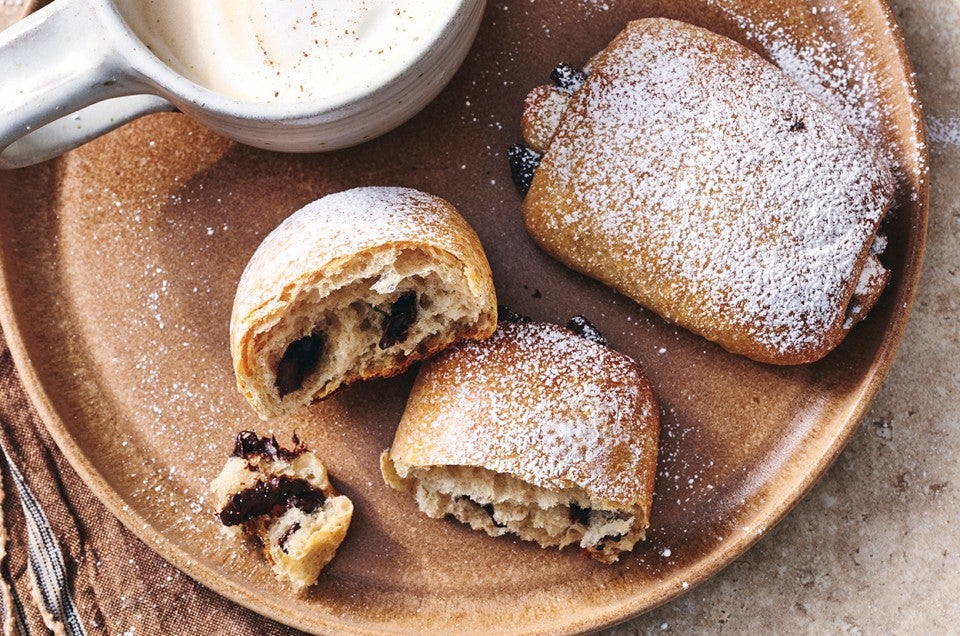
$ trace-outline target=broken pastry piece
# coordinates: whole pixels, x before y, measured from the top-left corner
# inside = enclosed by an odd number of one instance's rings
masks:
[[[355,381],[398,374],[415,362],[462,339],[482,339],[492,334],[496,324],[496,303],[490,268],[476,233],[448,201],[408,188],[365,187],[325,196],[296,212],[266,237],[243,272],[235,297],[231,322],[231,350],[238,387],[263,419],[281,416]]]
[[[649,523],[658,448],[659,408],[649,383],[635,361],[600,344],[599,332],[580,317],[569,325],[578,331],[538,322],[503,322],[487,341],[461,343],[425,362],[421,367],[391,448],[380,457],[384,480],[395,489],[412,493],[420,509],[432,518],[451,516],[494,537],[510,533],[545,547],[577,544],[596,560],[611,564],[643,538]]]
[[[766,363],[799,364],[823,358],[873,306],[890,276],[878,258],[884,241],[876,232],[894,196],[894,180],[879,153],[843,120],[809,95],[771,63],[733,40],[685,23],[664,19],[633,21],[587,65],[585,77],[533,89],[526,101],[521,124],[527,146],[510,149],[514,178],[529,188],[522,207],[527,232],[543,249],[569,267],[601,281],[666,318],[738,354]]]
[[[315,583],[323,567],[332,560],[348,529],[353,511],[353,503],[345,496],[338,494],[329,481],[324,466],[316,456],[294,437],[295,448],[289,449],[280,448],[275,438],[258,437],[252,431],[244,431],[237,436],[235,448],[220,474],[211,484],[218,516],[228,534],[251,538],[260,544],[277,577],[290,583],[298,592]]]

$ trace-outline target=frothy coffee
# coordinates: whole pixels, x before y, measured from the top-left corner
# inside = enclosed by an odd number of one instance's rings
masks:
[[[284,103],[333,98],[376,87],[402,71],[433,42],[458,5],[448,0],[117,0],[117,4],[132,29],[154,54],[179,73],[216,92],[250,101]]]

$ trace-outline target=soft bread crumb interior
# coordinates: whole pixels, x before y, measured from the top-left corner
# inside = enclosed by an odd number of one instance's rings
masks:
[[[608,563],[616,562],[620,552],[632,550],[636,542],[645,538],[645,527],[639,518],[639,510],[618,508],[592,499],[581,489],[573,487],[555,491],[533,485],[513,476],[478,467],[456,466],[412,467],[391,458],[388,450],[381,455],[381,470],[387,485],[413,494],[421,511],[434,519],[449,515],[491,536],[513,533],[525,540],[535,541],[542,547],[563,547],[575,543],[597,560]]]
[[[353,513],[353,503],[345,496],[340,495],[326,499],[321,507],[309,514],[297,508],[291,508],[268,525],[261,536],[264,543],[264,552],[272,563],[274,572],[277,577],[291,582],[295,590],[299,591],[316,582],[323,568],[334,556],[348,529]]]
[[[299,388],[283,396],[283,403],[295,405],[309,403],[316,395],[324,395],[354,380],[382,374],[415,353],[429,352],[446,345],[472,330],[480,319],[484,305],[469,288],[460,265],[452,259],[427,254],[417,249],[397,250],[378,255],[376,259],[360,259],[346,267],[330,286],[307,289],[291,302],[286,321],[274,327],[273,348],[263,352],[272,377],[291,342],[310,335],[318,336],[323,342],[322,353],[313,368],[307,371]],[[391,309],[401,296],[410,292],[416,293],[416,318],[406,331],[406,337],[385,349],[379,347]]]

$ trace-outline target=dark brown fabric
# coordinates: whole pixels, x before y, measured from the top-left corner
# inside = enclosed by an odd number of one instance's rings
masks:
[[[122,526],[85,486],[51,439],[22,387],[5,341],[0,335],[0,419],[3,442],[43,508],[61,544],[76,604],[88,633],[137,636],[158,634],[179,635],[282,635],[300,633],[259,616],[206,589],[163,560]],[[24,515],[7,469],[2,476],[4,489],[3,514],[9,539],[6,570],[24,605],[32,634],[48,633],[32,598],[27,565],[27,540]]]

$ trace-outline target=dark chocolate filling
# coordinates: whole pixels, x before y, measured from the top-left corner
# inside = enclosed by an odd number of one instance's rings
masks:
[[[314,333],[303,337],[291,343],[287,348],[277,367],[275,384],[281,398],[288,394],[300,389],[306,376],[316,368],[324,351],[324,344],[322,334]]]
[[[512,181],[522,195],[526,195],[530,188],[534,177],[535,172],[540,163],[542,156],[541,154],[524,145],[514,144],[509,147],[507,153],[511,176]]]
[[[578,90],[586,80],[586,74],[580,69],[568,63],[559,63],[553,70],[550,76],[552,81],[561,89],[568,92],[574,92]]]
[[[295,432],[293,435],[294,449],[287,449],[280,446],[274,436],[269,437],[258,437],[254,431],[242,431],[237,435],[232,456],[248,459],[256,455],[269,458],[279,458],[290,460],[300,456],[305,450]]]
[[[568,322],[566,327],[578,335],[596,343],[602,345],[606,345],[607,341],[598,329],[582,315],[574,315]]]
[[[623,539],[626,535],[625,534],[609,535],[602,541],[597,543],[591,550],[597,552],[602,552],[605,548],[607,543],[613,543],[618,542]]]
[[[285,547],[287,542],[293,534],[297,532],[301,527],[300,522],[295,522],[278,538],[278,546],[284,553],[288,553]]]
[[[418,312],[417,297],[416,292],[410,291],[401,295],[391,306],[389,315],[385,316],[383,327],[383,335],[379,343],[380,350],[384,350],[403,342],[408,338],[410,328],[416,321]]]
[[[499,304],[498,309],[498,320],[500,321],[514,323],[526,323],[531,322],[531,319],[516,312],[508,307]]]
[[[589,518],[591,510],[590,508],[583,508],[573,501],[569,507],[569,519],[571,523],[578,523],[587,526],[589,525]]]
[[[306,480],[285,475],[271,477],[265,481],[258,481],[252,486],[234,494],[218,515],[222,523],[227,526],[239,525],[259,516],[278,513],[277,508],[288,509],[297,508],[308,514],[313,512],[325,503],[325,497],[322,491],[315,488]]]

